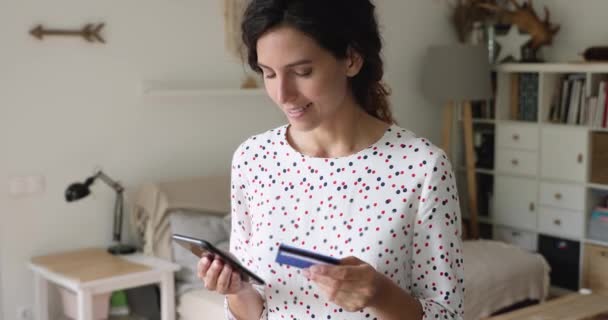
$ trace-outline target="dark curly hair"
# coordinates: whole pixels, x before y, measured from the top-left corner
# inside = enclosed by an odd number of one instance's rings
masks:
[[[382,42],[375,14],[375,7],[370,0],[251,0],[245,11],[241,27],[243,43],[246,47],[247,61],[250,67],[257,72],[261,72],[258,62],[257,49],[257,40],[270,29],[282,25],[292,27],[306,34],[316,40],[319,45],[330,52],[338,59],[346,59],[349,49],[354,50],[363,57],[363,65],[359,73],[350,80],[350,85],[356,100],[367,113],[387,123],[395,123],[387,97],[391,93],[382,80],[384,72],[381,54]]]

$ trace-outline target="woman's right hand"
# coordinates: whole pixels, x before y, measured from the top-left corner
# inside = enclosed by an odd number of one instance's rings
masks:
[[[226,264],[220,259],[204,256],[198,261],[197,268],[198,277],[203,281],[204,285],[208,290],[217,292],[226,295],[237,294],[245,290],[254,289],[250,283],[242,281],[241,277],[238,271],[234,271],[230,265]]]

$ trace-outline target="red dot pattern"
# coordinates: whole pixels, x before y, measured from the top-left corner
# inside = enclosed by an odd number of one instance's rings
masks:
[[[355,256],[371,265],[421,302],[424,312],[424,319],[459,319],[463,317],[464,277],[460,235],[460,217],[459,202],[454,175],[449,161],[443,152],[427,140],[393,124],[378,141],[366,149],[349,156],[337,158],[316,158],[303,155],[294,150],[285,139],[286,125],[250,138],[238,147],[233,157],[231,191],[232,215],[231,251],[246,266],[267,281],[266,287],[258,288],[265,300],[264,319],[376,319],[373,311],[366,309],[356,312],[348,312],[328,301],[315,284],[304,277],[299,269],[274,263],[279,243],[284,243],[338,258]]]

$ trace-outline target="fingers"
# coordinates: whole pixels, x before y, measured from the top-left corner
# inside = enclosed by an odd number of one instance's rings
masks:
[[[205,275],[203,280],[205,284],[205,287],[210,290],[216,290],[217,286],[217,282],[220,274],[221,273],[224,266],[222,262],[219,260],[215,259],[211,264]]]
[[[242,286],[241,282],[241,278],[240,274],[236,272],[232,272],[230,280],[230,284],[229,291],[232,292],[237,292]]]
[[[229,289],[231,283],[230,283],[233,272],[232,273],[232,268],[228,265],[224,265],[217,279],[216,287],[216,291],[221,294],[225,294],[228,293]]]
[[[314,276],[315,275],[328,277],[336,280],[349,281],[356,280],[360,278],[361,274],[361,269],[358,265],[352,266],[340,265],[336,266],[328,265],[314,265],[309,270],[310,274]]]
[[[204,282],[205,288],[212,291],[216,291],[221,294],[228,294],[239,291],[243,286],[242,279],[238,272],[233,271],[232,267],[218,259],[213,260],[207,257],[202,257],[197,264],[197,273],[199,278]]]
[[[340,260],[340,265],[357,265],[364,264],[365,262],[356,257],[352,256],[348,256]]]
[[[210,259],[206,257],[201,257],[203,258],[199,259],[197,266],[197,274],[198,278],[202,280],[205,276],[210,266],[211,261]]]

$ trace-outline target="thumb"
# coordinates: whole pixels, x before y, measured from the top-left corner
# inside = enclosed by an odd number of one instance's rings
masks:
[[[353,266],[358,265],[365,263],[365,262],[356,257],[352,256],[348,256],[340,260],[340,265],[349,265]]]

